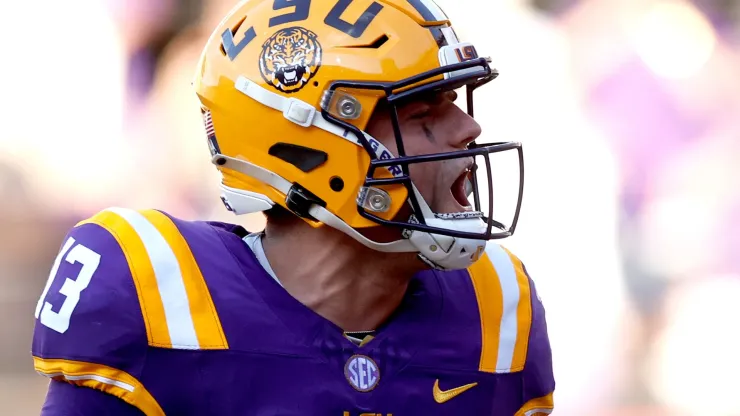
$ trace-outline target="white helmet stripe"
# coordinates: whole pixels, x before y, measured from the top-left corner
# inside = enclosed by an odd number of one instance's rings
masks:
[[[408,0],[408,1],[426,21],[442,21],[449,20],[445,13],[439,7],[433,0]]]

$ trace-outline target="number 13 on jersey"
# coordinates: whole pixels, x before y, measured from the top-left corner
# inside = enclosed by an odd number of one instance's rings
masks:
[[[76,243],[75,238],[69,237],[66,241],[56,258],[42,294],[35,309],[35,317],[39,319],[40,323],[49,328],[60,333],[66,332],[69,327],[71,316],[80,299],[81,292],[87,288],[100,263],[100,255],[82,244]],[[45,300],[50,289],[57,276],[60,265],[63,260],[73,265],[77,263],[82,266],[76,276],[58,276],[64,279],[63,283],[58,292],[66,297],[60,305],[53,305]],[[58,309],[57,313],[52,309]]]

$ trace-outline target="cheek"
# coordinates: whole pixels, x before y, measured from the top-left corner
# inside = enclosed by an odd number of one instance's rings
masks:
[[[441,162],[430,162],[428,163],[423,163],[411,164],[409,167],[411,179],[419,191],[427,202],[432,205],[436,196],[440,194],[440,189],[438,189],[441,182],[440,178],[443,172],[444,167]]]
[[[423,186],[425,189],[435,182],[434,177],[434,171],[432,168],[431,163],[418,163],[409,165],[409,169],[410,175],[412,180],[421,191]]]
[[[373,119],[368,125],[366,130],[368,134],[382,144],[394,155],[398,156],[398,151],[390,119],[385,117],[383,118]]]
[[[433,153],[436,153],[433,145],[427,137],[419,123],[415,123],[401,128],[404,149],[407,156],[415,156]]]
[[[418,123],[412,123],[401,126],[401,135],[406,156],[413,156],[434,153],[434,149],[430,148],[430,144],[423,131]],[[394,155],[399,156],[398,148],[391,120],[389,116],[384,116],[381,118],[373,119],[368,125],[367,132],[374,138],[384,145]]]

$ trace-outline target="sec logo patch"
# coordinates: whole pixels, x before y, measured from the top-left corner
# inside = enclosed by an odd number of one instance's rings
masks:
[[[369,357],[362,355],[354,355],[350,357],[345,365],[344,372],[346,378],[352,387],[361,392],[368,392],[374,389],[377,385],[380,379],[380,374],[377,364]]]

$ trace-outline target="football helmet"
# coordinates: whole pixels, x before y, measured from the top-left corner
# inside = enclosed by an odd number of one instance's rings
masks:
[[[222,174],[221,197],[228,209],[238,214],[266,211],[278,204],[316,227],[329,226],[343,232],[368,247],[385,252],[417,252],[426,263],[441,269],[457,269],[469,267],[482,253],[488,240],[511,236],[516,226],[522,199],[523,177],[523,156],[520,142],[502,142],[486,144],[471,143],[466,150],[434,154],[406,155],[396,110],[400,103],[431,93],[466,87],[467,112],[473,116],[473,90],[497,77],[489,58],[479,57],[473,44],[459,41],[446,15],[430,0],[250,0],[239,3],[219,25],[204,48],[193,83],[201,104],[212,161]],[[456,213],[434,213],[409,176],[409,165],[459,158],[483,160],[474,166],[470,187],[475,210]],[[517,152],[519,182],[515,209],[509,226],[493,218],[490,154],[506,151]],[[365,131],[375,107],[382,100],[389,109],[399,154],[394,154]],[[403,230],[396,241],[374,241],[361,231],[369,227],[398,227]],[[488,180],[481,194],[478,179],[484,175]]]

